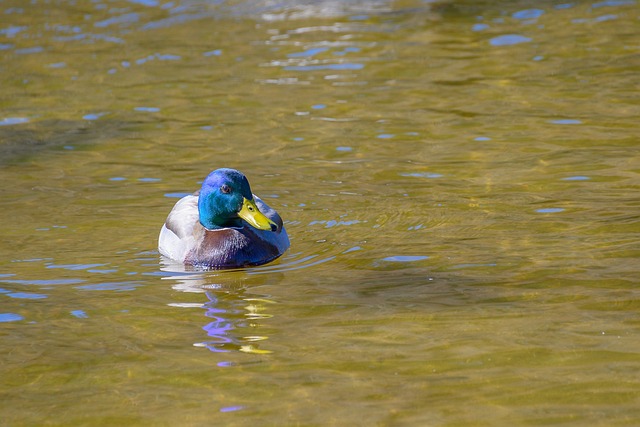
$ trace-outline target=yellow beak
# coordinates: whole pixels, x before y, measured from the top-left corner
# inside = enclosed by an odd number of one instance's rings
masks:
[[[262,230],[266,230],[273,231],[277,229],[277,225],[263,214],[260,211],[256,205],[255,202],[244,198],[242,207],[238,214],[239,216],[252,226],[258,229]]]

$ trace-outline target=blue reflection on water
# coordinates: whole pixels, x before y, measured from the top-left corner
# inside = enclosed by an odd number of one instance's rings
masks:
[[[557,213],[565,211],[565,209],[563,208],[540,208],[542,209],[537,209],[536,212],[541,213]]]
[[[224,344],[228,344],[233,342],[233,338],[229,335],[229,331],[235,329],[233,322],[224,318],[222,316],[226,311],[217,307],[218,300],[214,294],[210,292],[205,292],[206,296],[210,300],[202,306],[206,309],[205,316],[214,319],[213,321],[202,327],[202,329],[206,331],[208,336],[212,339],[204,343],[209,350],[215,352],[227,352],[230,351],[224,348]]]
[[[48,296],[44,294],[31,293],[19,292],[10,292],[12,293],[7,293],[6,295],[12,298],[25,299],[43,299],[48,298]]]
[[[5,289],[0,288],[0,294],[5,295],[12,298],[23,299],[41,299],[48,298],[48,296],[44,294],[31,293],[21,292],[15,292]]]
[[[514,13],[512,16],[517,19],[522,19],[520,20],[529,19],[534,19],[538,18],[544,14],[544,10],[538,9],[526,9]]]
[[[601,22],[618,19],[618,15],[614,14],[606,14],[608,15],[603,15],[593,19],[594,22]]]
[[[22,320],[25,318],[24,317],[18,314],[12,313],[0,313],[0,322],[9,322]]]
[[[71,315],[77,318],[87,318],[89,317],[84,310],[74,310],[70,312]]]
[[[586,181],[591,179],[590,177],[586,176],[570,176],[572,177],[567,177],[561,179],[564,181]]]
[[[181,56],[177,55],[167,54],[163,54],[155,53],[157,54],[150,55],[146,57],[138,59],[135,61],[137,65],[141,65],[147,62],[156,60],[167,61],[176,61],[181,59]]]
[[[8,26],[10,27],[4,29],[0,29],[0,35],[3,35],[9,38],[13,37],[20,32],[25,30],[29,27],[25,26]]]
[[[36,46],[34,47],[18,49],[14,50],[14,53],[19,54],[28,54],[39,53],[44,51],[44,48],[40,46]]]
[[[138,22],[141,16],[137,13],[127,13],[122,15],[100,21],[94,23],[94,27],[102,28],[107,27],[114,24],[125,24]]]
[[[495,37],[490,40],[490,44],[493,46],[506,46],[519,44],[524,43],[531,42],[532,40],[531,38],[516,34],[506,34],[508,35],[503,35]]]
[[[36,228],[35,230],[38,231],[48,231],[52,229],[63,229],[67,228],[67,226],[57,225],[52,225],[49,229],[49,227]]]
[[[92,121],[97,120],[101,117],[107,114],[106,112],[100,112],[102,113],[97,113],[87,114],[83,116],[83,119],[86,120]]]
[[[339,56],[343,56],[347,54],[348,53],[356,53],[361,51],[361,49],[357,47],[346,47],[341,51],[335,51],[334,50],[333,55]]]
[[[298,52],[290,54],[286,55],[291,58],[306,57],[310,57],[326,51],[329,49],[325,47],[318,47],[316,48],[311,48],[306,50],[302,52]]]
[[[241,405],[236,405],[238,406],[234,406],[224,407],[220,409],[220,412],[231,412],[241,410],[245,408],[245,407]]]
[[[617,6],[632,5],[636,4],[636,0],[606,0],[604,1],[592,4],[592,8],[609,7]]]
[[[426,178],[433,179],[443,177],[443,175],[438,173],[423,172],[421,173],[416,172],[412,173],[399,173],[400,176],[407,177],[413,177]]]
[[[131,3],[143,5],[149,7],[155,7],[159,5],[159,2],[155,0],[127,0]]]
[[[135,107],[134,109],[135,111],[144,112],[159,112],[160,110],[160,108],[154,107]]]
[[[315,220],[317,221],[312,221],[308,224],[311,225],[324,224],[325,228],[329,228],[337,226],[352,225],[361,223],[363,221],[355,220],[341,221],[331,220],[327,221],[323,220]]]
[[[358,246],[354,246],[342,252],[342,254],[346,254],[348,253],[357,251],[362,250],[362,247]]]
[[[91,273],[105,274],[117,272],[119,270],[115,269],[88,269],[87,271]]]
[[[29,118],[17,117],[13,117],[9,118],[5,118],[0,120],[0,126],[4,126],[11,125],[21,124],[29,122]]]
[[[222,54],[222,50],[220,49],[216,49],[211,51],[205,52],[204,51],[203,56],[209,57],[210,56],[219,56]]]
[[[582,124],[582,121],[577,119],[557,119],[555,120],[550,120],[549,123],[556,124],[565,125],[569,125]]]
[[[359,70],[364,68],[364,64],[356,63],[341,63],[339,64],[331,64],[311,65],[285,66],[284,69],[288,71],[305,71],[328,70],[338,70],[336,71],[345,70]]]
[[[414,262],[429,259],[429,256],[404,256],[401,255],[397,256],[393,256],[387,257],[382,259],[382,261],[393,262]]]

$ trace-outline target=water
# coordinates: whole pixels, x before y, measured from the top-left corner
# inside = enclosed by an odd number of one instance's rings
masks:
[[[603,425],[640,424],[639,214],[637,121],[640,105],[635,92],[640,62],[637,1],[595,2],[313,2],[81,1],[64,4],[0,2],[0,218],[3,225],[0,252],[0,416],[6,425]],[[172,205],[217,167],[235,167],[246,173],[254,191],[282,214],[293,245],[281,260],[261,267],[231,272],[190,271],[160,259],[156,249],[158,232]]]

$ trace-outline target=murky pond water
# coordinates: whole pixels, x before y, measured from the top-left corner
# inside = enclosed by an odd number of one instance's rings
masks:
[[[636,0],[512,2],[350,2],[52,1],[0,1],[0,223],[0,415],[5,425],[640,425],[640,220],[638,135],[640,67],[640,8]],[[232,166],[246,173],[254,191],[282,214],[293,246],[273,264],[239,271],[186,271],[161,259],[156,248],[159,229],[177,198],[196,189],[209,171]]]

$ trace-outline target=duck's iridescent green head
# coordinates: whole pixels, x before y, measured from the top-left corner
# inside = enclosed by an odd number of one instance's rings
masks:
[[[261,230],[276,230],[276,224],[260,212],[254,201],[248,180],[241,172],[233,169],[223,168],[211,172],[204,181],[199,195],[198,206],[200,223],[206,228],[211,230],[228,227],[242,227],[242,219],[252,226]]]

